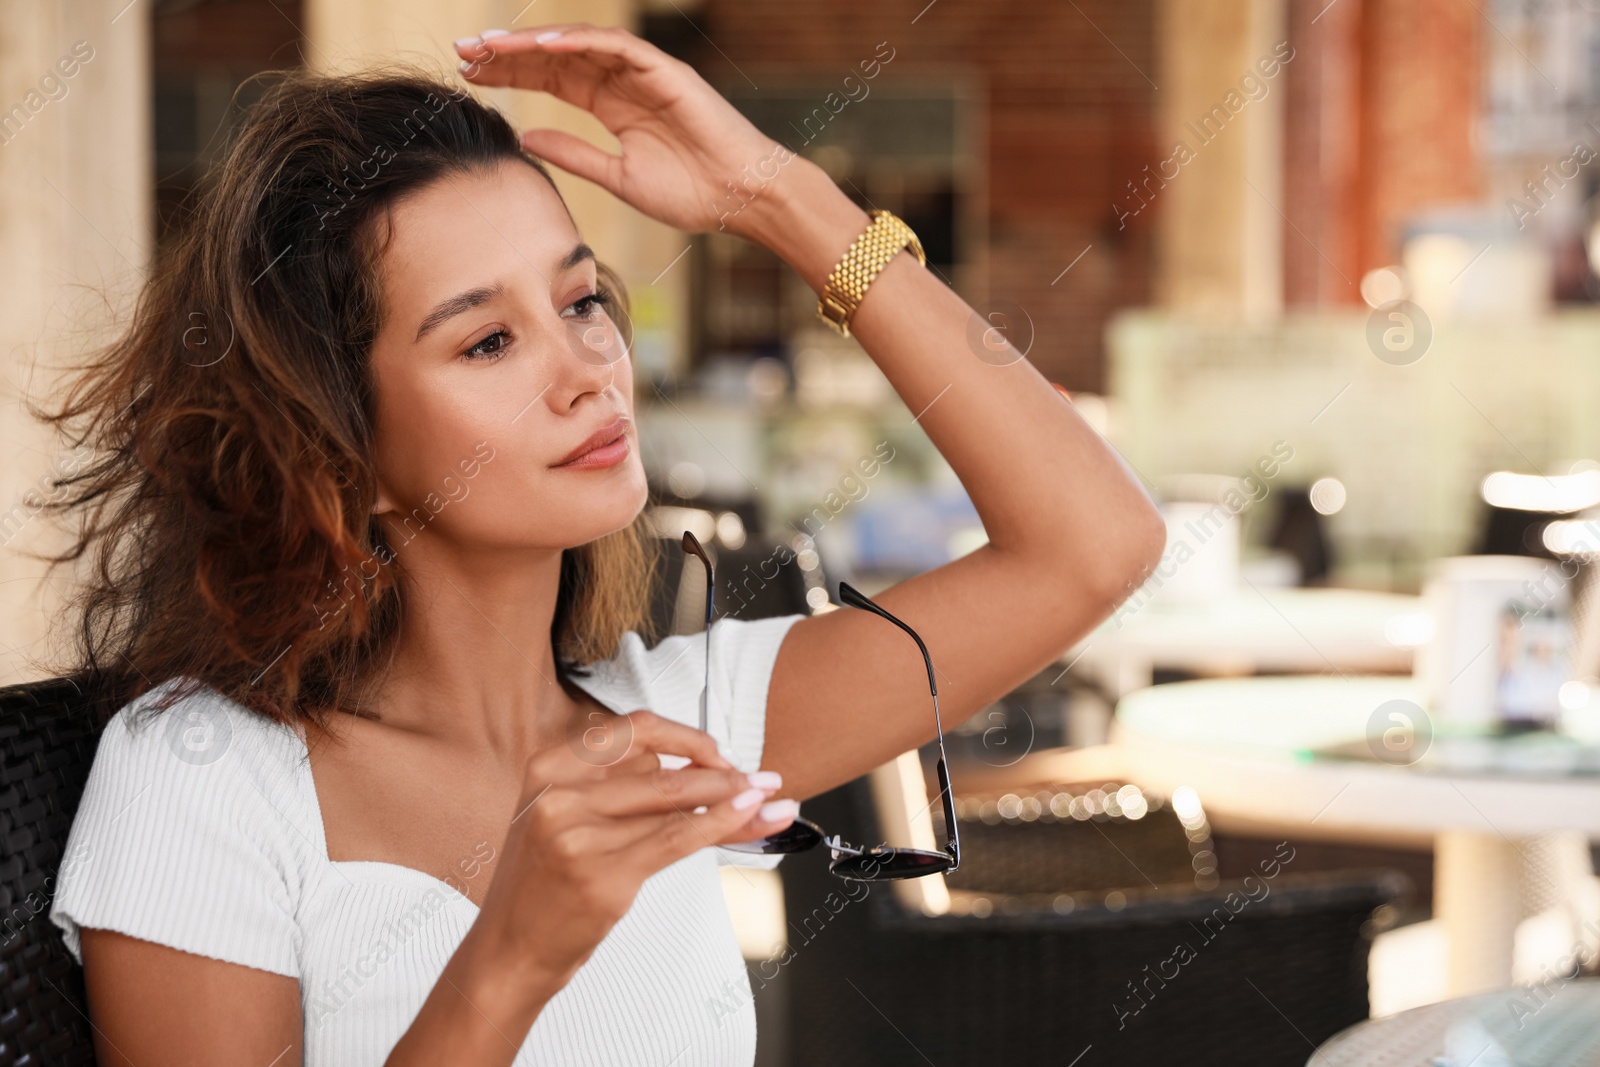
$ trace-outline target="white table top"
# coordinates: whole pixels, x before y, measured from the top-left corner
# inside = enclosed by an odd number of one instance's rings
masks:
[[[1536,992],[1518,987],[1433,1004],[1358,1024],[1323,1043],[1307,1061],[1307,1067],[1412,1067],[1431,1063],[1443,1067],[1511,1067],[1518,1064],[1545,1067],[1588,1067],[1600,1061],[1600,980],[1563,981],[1557,977]]]
[[[1490,744],[1493,755],[1514,754],[1509,768],[1394,766],[1375,761],[1322,758],[1311,750],[1367,740],[1378,708],[1395,699],[1422,705],[1422,696],[1408,677],[1326,676],[1211,680],[1156,686],[1130,694],[1119,703],[1112,736],[1136,781],[1168,792],[1184,785],[1194,788],[1209,811],[1245,822],[1403,835],[1464,831],[1520,837],[1556,830],[1578,830],[1600,837],[1600,775],[1580,773],[1595,753],[1574,743],[1552,747],[1528,738]],[[1447,747],[1456,742],[1442,726],[1432,744]]]
[[[1125,606],[1063,657],[1069,662],[1085,650],[1090,655],[1137,654],[1163,667],[1206,670],[1228,660],[1240,660],[1257,669],[1318,670],[1330,669],[1409,670],[1416,647],[1431,636],[1431,623],[1420,597],[1347,589],[1253,587],[1245,584],[1230,597],[1197,603],[1168,603],[1157,597],[1131,610]]]

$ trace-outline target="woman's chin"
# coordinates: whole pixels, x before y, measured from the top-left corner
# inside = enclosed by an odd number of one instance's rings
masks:
[[[585,544],[624,530],[631,526],[648,504],[647,487],[641,473],[636,486],[586,502],[569,514],[581,517],[580,521],[571,523],[573,537],[565,540],[572,545]]]

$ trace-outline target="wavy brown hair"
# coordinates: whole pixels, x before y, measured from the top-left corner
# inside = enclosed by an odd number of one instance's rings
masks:
[[[184,679],[161,704],[205,686],[283,723],[345,710],[359,713],[400,627],[403,567],[370,511],[377,493],[369,355],[382,311],[375,266],[389,208],[398,198],[438,179],[518,160],[551,179],[501,115],[454,86],[410,70],[354,75],[279,74],[249,112],[142,291],[127,330],[76,372],[60,407],[40,412],[75,449],[93,448],[93,460],[57,480],[51,506],[73,519],[73,542],[57,563],[84,562],[80,592],[68,608],[77,618],[79,668],[130,697],[172,678]],[[634,525],[564,553],[551,636],[560,670],[570,674],[611,655],[627,629],[646,630],[654,543]],[[622,309],[626,294],[614,272],[600,266],[601,280]]]

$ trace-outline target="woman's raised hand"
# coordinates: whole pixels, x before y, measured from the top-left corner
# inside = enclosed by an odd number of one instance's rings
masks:
[[[455,42],[465,79],[476,85],[541,90],[593,113],[621,143],[622,155],[616,157],[568,133],[542,128],[522,134],[523,146],[538,157],[598,184],[646,215],[689,233],[724,228],[741,232],[727,214],[741,206],[726,182],[754,191],[765,186],[794,154],[759,131],[692,68],[624,29],[579,23],[531,27],[508,33],[494,31]]]

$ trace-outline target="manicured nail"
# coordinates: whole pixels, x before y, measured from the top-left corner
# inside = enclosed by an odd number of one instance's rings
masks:
[[[486,40],[509,35],[510,31],[503,29],[489,29],[481,32],[480,38]]]
[[[459,48],[467,48],[475,45],[481,43],[481,37],[465,37],[459,38],[454,41],[455,46]]]
[[[534,39],[536,43],[543,43],[554,39],[560,36],[563,31],[557,30],[552,30],[537,35]]]
[[[769,791],[775,791],[782,786],[782,778],[778,772],[763,770],[748,774],[749,785]]]
[[[740,811],[747,810],[755,805],[765,798],[766,794],[764,790],[757,788],[753,788],[737,795],[732,801],[733,808]]]
[[[764,804],[760,810],[759,815],[762,821],[771,822],[780,822],[790,820],[798,814],[798,802],[792,799],[783,799]]]

